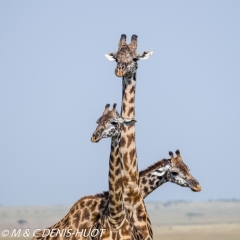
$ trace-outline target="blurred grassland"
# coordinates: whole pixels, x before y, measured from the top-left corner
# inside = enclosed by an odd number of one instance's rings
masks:
[[[168,202],[164,203],[160,202],[150,202],[146,203],[152,224],[154,233],[154,239],[175,240],[201,240],[216,240],[240,240],[240,201],[222,201],[194,202],[176,201],[174,202]],[[71,206],[61,205],[56,205],[54,206],[0,206],[0,232],[7,228],[11,232],[14,228],[19,229],[25,229],[29,228],[31,232],[38,228],[43,229],[51,226],[63,218],[69,210]],[[11,240],[15,237],[4,237],[0,236],[0,239]],[[24,239],[26,240],[29,238],[23,237],[16,237],[14,238],[20,240]]]

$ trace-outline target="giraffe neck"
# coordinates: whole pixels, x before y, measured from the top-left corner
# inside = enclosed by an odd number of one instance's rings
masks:
[[[136,149],[135,140],[135,125],[129,126],[123,126],[121,134],[120,148],[121,148],[122,170],[123,192],[123,197],[124,203],[127,209],[132,209],[136,207],[136,204],[141,204],[140,198],[139,177],[137,161]],[[135,117],[135,98],[136,78],[136,74],[134,74],[131,79],[123,78],[123,86],[122,105],[121,114],[123,118],[130,118],[130,119]]]
[[[112,137],[111,142],[111,148],[109,166],[109,175],[108,179],[109,183],[109,222],[113,225],[119,225],[121,222],[125,213],[122,198],[122,188],[121,181],[122,183],[121,166],[121,162],[119,148],[119,144],[120,136],[116,137]]]
[[[140,177],[140,184],[141,194],[143,198],[147,197],[150,193],[159,187],[163,184],[169,181],[167,174],[160,176],[153,175],[152,172],[159,168],[164,167],[169,164],[169,161],[165,159],[163,159],[152,166],[144,170],[139,173]]]
[[[143,239],[152,239],[152,230],[151,225],[146,209],[140,190],[139,183],[139,174],[138,169],[136,149],[135,138],[135,125],[129,126],[123,126],[121,134],[120,146],[120,150],[122,165],[122,175],[123,197],[123,201],[126,208],[131,217],[132,221],[137,229],[141,232]],[[135,101],[136,79],[136,72],[132,77],[128,79],[123,76],[123,86],[122,105],[121,114],[123,118],[130,118],[130,119],[135,117]]]
[[[123,77],[122,82],[122,103],[121,114],[123,118],[135,118],[135,99],[136,81],[136,72],[131,78],[127,78]]]

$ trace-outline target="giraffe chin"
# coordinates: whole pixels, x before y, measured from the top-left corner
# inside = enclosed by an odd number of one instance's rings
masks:
[[[199,184],[195,187],[194,187],[190,189],[194,192],[200,192],[201,190],[201,186]]]
[[[91,137],[91,142],[92,142],[96,143],[100,141],[100,139],[96,139],[95,137]]]

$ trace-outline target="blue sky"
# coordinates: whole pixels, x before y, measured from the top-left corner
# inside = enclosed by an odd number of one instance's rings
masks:
[[[203,190],[199,193],[194,193],[189,189],[168,183],[163,186],[147,197],[146,201],[162,201],[182,199],[197,201],[224,198],[240,198],[239,183],[239,173],[240,117],[239,105],[240,101],[240,34],[239,30],[240,18],[240,1],[121,1],[121,4],[114,1],[89,2],[61,1],[0,1],[0,161],[1,165],[0,184],[0,205],[72,204],[83,196],[97,193],[107,190],[108,163],[110,148],[110,139],[105,139],[97,144],[90,143],[90,138],[96,126],[96,121],[101,114],[106,103],[117,103],[120,111],[121,99],[121,79],[114,75],[115,63],[110,62],[104,57],[105,53],[115,51],[121,34],[126,33],[129,41],[132,34],[138,34],[138,51],[153,50],[153,56],[147,60],[139,62],[136,97],[136,130],[138,161],[140,170],[163,158],[168,158],[168,151],[179,149],[186,164],[190,167],[192,175],[200,182]]]

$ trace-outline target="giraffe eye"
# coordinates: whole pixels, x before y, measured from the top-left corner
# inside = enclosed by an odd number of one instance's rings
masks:
[[[116,124],[117,126],[117,122],[112,122],[111,124],[115,126]]]
[[[131,59],[135,62],[137,62],[138,59],[136,58]]]
[[[171,172],[173,176],[175,176],[179,174],[176,172]]]

